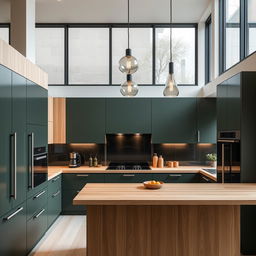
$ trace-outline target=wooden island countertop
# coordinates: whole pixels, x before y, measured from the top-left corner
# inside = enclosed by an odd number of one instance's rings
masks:
[[[256,184],[204,184],[196,183],[164,184],[162,188],[158,190],[153,190],[145,189],[143,185],[130,183],[126,184],[115,183],[111,184],[96,183],[94,184],[87,184],[72,201],[76,205],[256,205]]]

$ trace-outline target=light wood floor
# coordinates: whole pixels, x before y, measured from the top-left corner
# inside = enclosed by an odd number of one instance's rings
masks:
[[[39,243],[28,256],[86,256],[86,229],[85,225],[86,221],[86,216],[60,216],[48,231]]]

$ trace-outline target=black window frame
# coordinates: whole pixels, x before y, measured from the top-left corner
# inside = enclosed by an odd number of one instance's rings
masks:
[[[256,50],[253,52],[249,54],[249,26],[256,27],[256,23],[255,25],[251,24],[251,26],[248,22],[248,0],[240,0],[240,26],[239,24],[240,30],[240,60],[235,64],[227,69],[226,68],[226,35],[225,31],[226,9],[226,0],[219,0],[219,73],[220,75],[238,64],[243,60],[247,58],[251,55],[256,52]],[[230,25],[232,26],[237,26],[235,23]]]
[[[64,30],[64,84],[49,84],[49,86],[120,86],[120,84],[112,84],[112,28],[127,28],[129,23],[36,23],[36,28],[63,28]],[[109,28],[109,84],[69,84],[69,28]],[[138,84],[141,86],[164,86],[164,84],[155,84],[155,55],[156,47],[155,28],[170,28],[170,23],[130,23],[130,28],[152,28],[152,84]],[[173,23],[171,27],[174,28],[195,28],[195,84],[178,84],[178,86],[198,86],[198,23]],[[4,24],[7,25],[10,27],[10,24]]]
[[[211,57],[212,45],[210,41],[212,37],[211,38],[212,28],[211,30],[212,22],[212,15],[210,15],[207,19],[205,23],[205,84],[209,83],[211,80],[211,72],[210,67],[211,67],[210,63],[211,61]]]

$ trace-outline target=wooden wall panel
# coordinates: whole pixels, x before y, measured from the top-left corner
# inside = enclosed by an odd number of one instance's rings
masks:
[[[16,50],[8,44],[2,40],[0,38],[0,64],[19,74],[41,86],[45,88],[46,89],[48,89],[48,74],[41,69],[36,65],[26,58]]]
[[[151,256],[206,256],[240,256],[240,206],[195,206],[87,206],[87,246],[88,252],[87,256],[140,256],[144,255]]]
[[[54,98],[53,101],[53,143],[60,144],[65,144],[66,142],[66,99],[64,98]]]

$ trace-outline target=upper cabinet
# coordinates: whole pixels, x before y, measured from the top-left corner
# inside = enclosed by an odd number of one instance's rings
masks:
[[[67,98],[66,101],[66,125],[67,143],[105,143],[105,99],[93,98]]]
[[[156,144],[159,143],[197,143],[197,102],[196,98],[161,98],[157,99],[152,99],[152,142]]]
[[[27,122],[28,124],[41,125],[47,125],[48,123],[48,91],[44,88],[28,80],[27,81]]]
[[[217,137],[217,122],[216,103],[216,99],[214,98],[198,98],[197,101],[197,110],[198,108],[197,115],[197,119],[198,125],[197,123],[198,135],[198,139],[197,137],[198,143],[216,143]]]
[[[129,98],[121,98],[123,99],[116,98],[106,99],[106,133],[109,134],[122,133],[129,134],[140,133],[149,134],[152,132],[151,127],[151,99]]]
[[[218,131],[240,130],[240,122],[241,118],[240,114],[241,110],[241,74],[237,74],[239,75],[234,76],[217,86],[217,105],[218,127]]]

